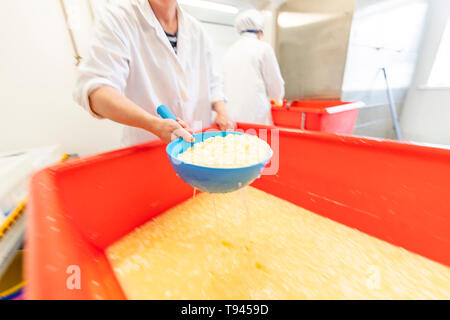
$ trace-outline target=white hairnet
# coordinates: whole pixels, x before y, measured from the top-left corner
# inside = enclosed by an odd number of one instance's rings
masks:
[[[256,10],[252,9],[244,11],[238,15],[235,22],[235,26],[239,34],[240,33],[241,33],[248,30],[255,30],[262,31],[264,27],[264,18],[260,12]]]

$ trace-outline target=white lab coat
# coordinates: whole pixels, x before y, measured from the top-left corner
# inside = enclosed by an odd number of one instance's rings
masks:
[[[224,58],[222,68],[225,96],[227,100],[227,109],[231,118],[235,121],[271,125],[272,123],[270,100],[281,100],[284,96],[284,82],[272,47],[268,44],[257,39],[256,35],[252,33],[244,33],[236,43],[229,49]]]
[[[175,115],[183,120],[194,129],[211,125],[212,119],[212,103],[224,99],[222,83],[220,77],[214,68],[210,44],[199,22],[178,8],[178,34],[177,53],[176,55],[170,43],[147,0],[129,0],[117,6],[109,6],[97,26],[89,53],[80,66],[74,92],[74,99],[94,116],[98,117],[91,111],[88,96],[94,89],[104,86],[109,86],[114,88],[138,105],[153,115],[157,115],[156,108],[162,104],[168,105]],[[123,142],[125,146],[132,145],[152,140],[155,136],[144,130],[131,127],[124,127]]]

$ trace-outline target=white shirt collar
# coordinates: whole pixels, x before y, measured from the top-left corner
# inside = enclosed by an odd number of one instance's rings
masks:
[[[179,5],[177,6],[178,24],[178,32],[177,36],[178,38],[177,53],[176,55],[162,27],[148,1],[149,0],[136,0],[142,13],[150,26],[154,28],[157,34],[159,39],[166,45],[171,55],[178,61],[179,57],[183,55],[183,46],[185,41],[190,41],[186,38],[192,33],[188,30],[189,24],[182,10]]]
[[[147,0],[137,0],[140,8],[144,16],[151,26],[155,28],[160,25],[160,24],[153,10],[150,5],[149,1]],[[177,5],[178,25],[178,29],[182,29],[186,27],[184,12],[178,4]]]

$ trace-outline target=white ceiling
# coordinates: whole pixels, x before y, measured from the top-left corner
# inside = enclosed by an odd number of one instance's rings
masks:
[[[241,9],[254,7],[260,10],[278,6],[282,5],[282,11],[301,12],[317,12],[319,13],[332,12],[353,11],[354,0],[208,0],[211,1],[235,6]]]
[[[236,7],[239,11],[250,8],[255,8],[259,10],[270,9],[279,7],[281,12],[287,12],[307,14],[313,13],[316,14],[327,14],[339,12],[352,12],[353,10],[354,0],[201,0],[206,1],[229,5]],[[198,19],[204,22],[217,23],[233,26],[236,13],[225,12],[206,9],[189,3],[190,0],[184,0],[185,4],[183,6],[186,10]]]
[[[228,25],[233,26],[236,13],[225,12],[216,10],[211,10],[200,7],[195,4],[198,1],[192,1],[186,0],[182,2],[182,7],[195,17],[201,21],[206,22]],[[281,4],[287,0],[201,0],[212,2],[229,5],[236,7],[239,11],[244,10],[250,8],[255,8],[259,10],[270,9]]]
[[[239,9],[243,9],[253,7],[259,9],[259,10],[271,8],[269,7],[273,6],[277,6],[281,4],[282,3],[286,2],[286,0],[212,0],[219,3],[220,3],[232,5],[238,7]]]
[[[282,11],[296,12],[309,13],[322,13],[345,12],[352,12],[354,7],[354,0],[288,0],[281,8]]]

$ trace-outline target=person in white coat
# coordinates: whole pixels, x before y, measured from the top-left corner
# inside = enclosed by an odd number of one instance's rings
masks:
[[[264,17],[256,10],[247,10],[238,15],[235,22],[235,26],[241,38],[228,50],[224,57],[222,69],[225,96],[227,100],[227,109],[232,120],[242,122],[272,125],[271,108],[270,100],[281,101],[284,96],[284,83],[274,51],[270,45],[262,41],[264,22]]]
[[[232,123],[225,109],[223,89],[220,77],[214,68],[211,46],[200,23],[183,11],[178,5],[176,0],[129,0],[115,6],[109,6],[97,26],[89,53],[80,65],[73,98],[96,118],[106,118],[125,125],[122,145],[127,146],[145,142],[158,138],[167,143],[177,136],[190,142],[193,138],[187,128],[198,129],[210,126],[212,122],[212,110],[218,112],[215,121],[223,131],[229,128]],[[179,120],[162,120],[157,114],[157,107],[163,104],[167,105]]]

